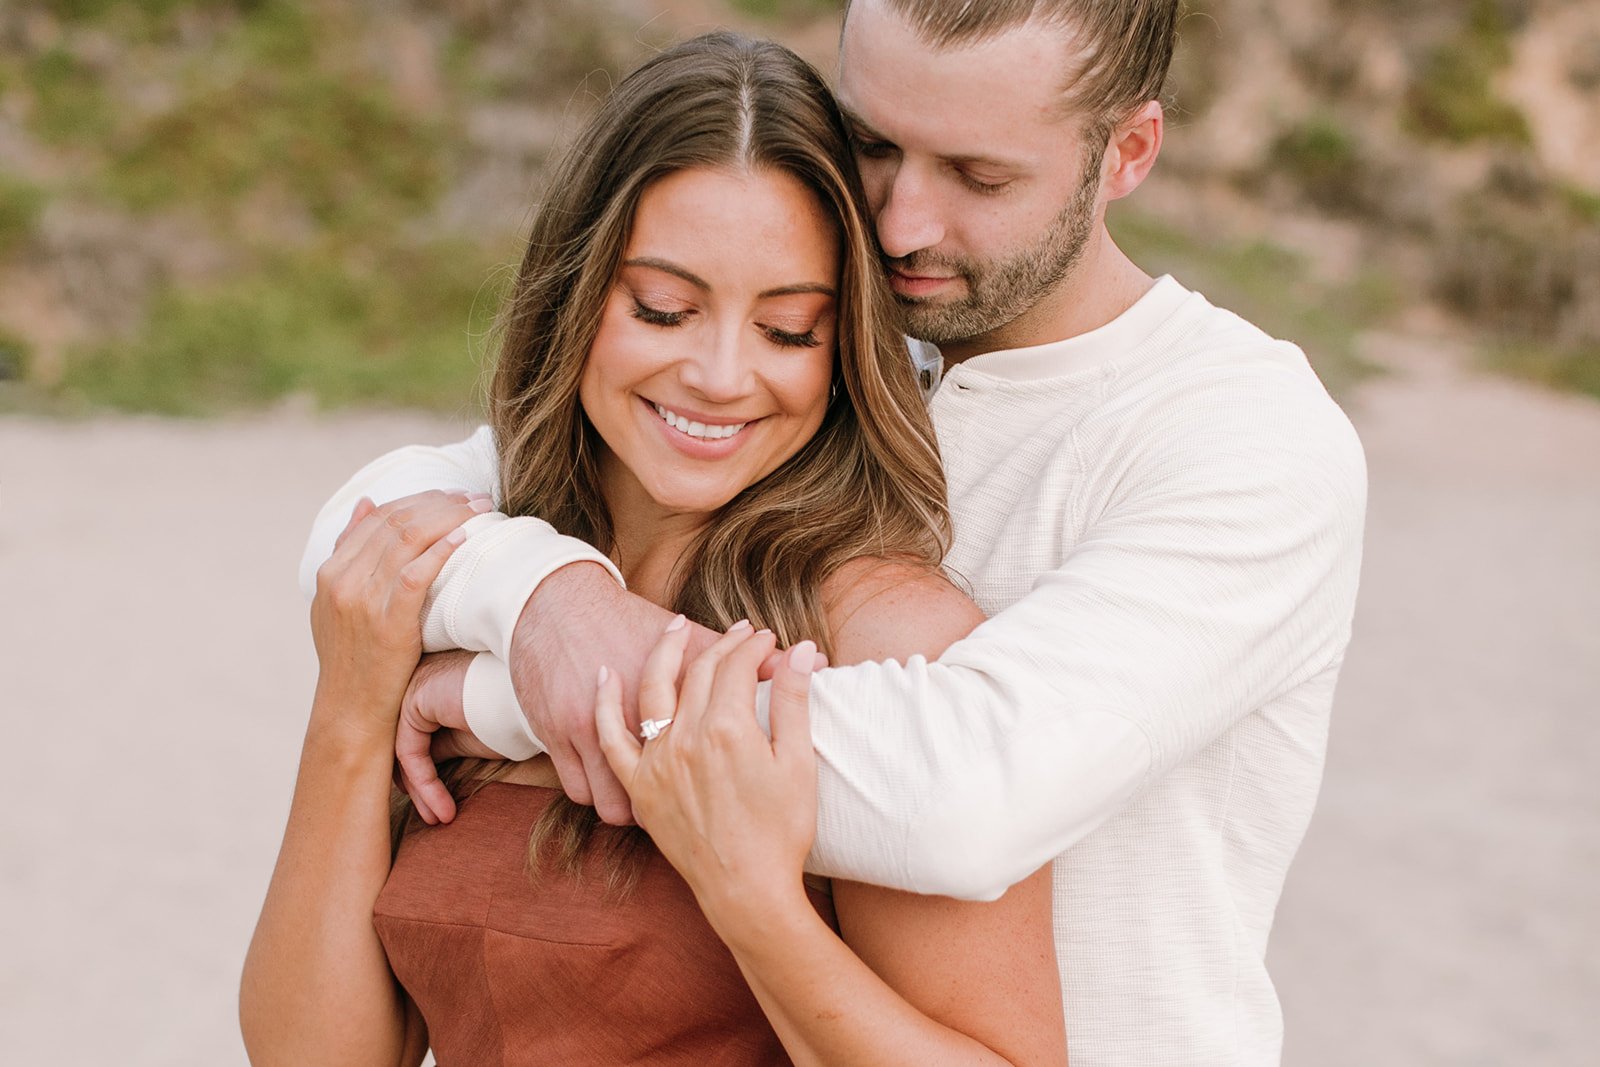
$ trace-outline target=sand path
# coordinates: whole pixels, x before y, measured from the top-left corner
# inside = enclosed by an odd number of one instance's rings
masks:
[[[0,826],[0,1042],[6,1063],[202,1067],[244,1062],[233,1011],[238,969],[280,835],[315,666],[293,575],[307,521],[325,494],[367,457],[407,441],[452,439],[462,424],[414,415],[349,415],[326,419],[287,414],[201,423],[112,418],[76,423],[0,417],[0,712],[14,748],[11,800]],[[1600,404],[1473,376],[1391,340],[1411,372],[1371,384],[1355,402],[1372,468],[1371,526],[1358,633],[1342,687],[1323,802],[1285,898],[1272,952],[1289,1026],[1289,1065],[1580,1064],[1598,1047],[1594,1005],[1600,1002],[1600,714]]]

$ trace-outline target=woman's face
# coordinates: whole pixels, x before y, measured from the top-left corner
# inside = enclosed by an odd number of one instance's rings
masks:
[[[672,514],[712,513],[795,454],[817,432],[827,407],[836,347],[836,311],[840,253],[834,223],[811,191],[785,172],[694,169],[671,173],[650,185],[640,198],[627,247],[582,376],[578,397],[607,448],[600,467],[613,511],[648,502]]]

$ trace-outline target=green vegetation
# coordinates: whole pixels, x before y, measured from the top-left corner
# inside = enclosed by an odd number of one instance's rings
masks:
[[[1290,176],[1313,204],[1333,214],[1360,214],[1371,209],[1368,168],[1355,136],[1329,114],[1318,114],[1284,130],[1275,141],[1269,153],[1269,164]]]
[[[29,355],[29,347],[25,341],[4,330],[0,330],[0,383],[21,381],[25,377]]]
[[[1303,348],[1329,390],[1339,396],[1375,369],[1360,357],[1358,339],[1361,330],[1377,325],[1397,308],[1395,286],[1381,274],[1369,272],[1348,285],[1332,285],[1313,279],[1305,261],[1290,251],[1266,242],[1223,244],[1205,242],[1135,212],[1115,212],[1107,219],[1117,243],[1150,272],[1169,272],[1219,305],[1231,309],[1275,336],[1292,341]]]
[[[114,112],[98,73],[65,49],[58,46],[27,58],[15,79],[30,90],[32,98],[31,129],[42,139],[51,144],[65,144],[100,139],[109,135],[114,127]]]
[[[1579,391],[1600,398],[1600,344],[1568,347],[1527,342],[1503,342],[1489,345],[1484,355],[1485,363],[1493,369],[1555,388]]]
[[[202,290],[166,291],[156,300],[145,328],[133,343],[108,343],[74,354],[64,389],[91,402],[136,410],[191,416],[258,404],[296,393],[311,393],[323,404],[375,403],[457,410],[475,401],[484,341],[499,300],[490,282],[493,266],[475,246],[432,244],[332,255],[320,249],[271,258],[251,273]]]
[[[1526,119],[1518,109],[1494,95],[1493,76],[1510,61],[1510,26],[1496,0],[1473,0],[1465,27],[1434,51],[1409,89],[1405,119],[1411,129],[1420,135],[1456,143],[1487,139],[1522,145],[1532,142]]]
[[[47,200],[46,191],[32,184],[0,173],[0,258],[28,241]]]

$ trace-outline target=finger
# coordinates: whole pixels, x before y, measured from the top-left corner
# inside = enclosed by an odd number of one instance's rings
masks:
[[[400,570],[395,586],[395,600],[400,608],[419,612],[430,588],[441,572],[449,558],[466,539],[466,531],[459,526],[450,530],[428,548],[425,552]]]
[[[603,822],[613,826],[627,826],[633,823],[632,806],[630,796],[617,775],[608,764],[595,737],[592,748],[578,747],[583,758],[596,812]]]
[[[628,727],[624,713],[620,680],[614,673],[602,667],[596,691],[595,720],[600,749],[612,775],[622,784],[634,781],[643,753],[643,745]]]
[[[756,731],[754,712],[758,668],[770,653],[776,638],[770,631],[762,631],[752,635],[724,656],[715,674],[707,710],[707,717],[729,717],[731,722],[749,731]]]
[[[431,825],[440,822],[448,823],[455,817],[455,801],[439,778],[432,754],[433,732],[424,730],[402,717],[397,729],[396,744],[396,756],[409,794],[426,821]]]
[[[640,720],[670,718],[675,714],[678,695],[678,681],[691,629],[682,614],[674,617],[649,654],[641,670],[638,705]]]
[[[711,687],[718,667],[725,656],[752,634],[749,621],[740,620],[690,664],[678,693],[678,701],[674,715],[675,725],[694,725],[702,717],[710,697]]]
[[[335,552],[342,545],[350,533],[369,515],[376,510],[376,506],[370,498],[362,497],[354,507],[351,517],[346,526],[337,537],[334,546]]]
[[[762,681],[771,681],[776,675],[788,654],[789,650],[781,649],[773,652],[764,660],[758,672],[758,678]],[[814,670],[820,670],[830,666],[827,656],[819,650],[815,654]]]
[[[812,641],[802,641],[789,650],[773,679],[769,705],[769,724],[774,752],[783,760],[810,756],[812,745],[809,723],[809,692],[811,676],[821,657]]]
[[[383,540],[383,554],[375,569],[380,577],[398,573],[448,534],[493,504],[483,499],[469,500],[464,497],[450,497],[440,494],[406,508],[390,513],[385,519],[390,535]]]
[[[574,803],[585,806],[592,806],[593,794],[590,788],[586,767],[575,746],[569,741],[561,741],[547,749],[563,790]]]

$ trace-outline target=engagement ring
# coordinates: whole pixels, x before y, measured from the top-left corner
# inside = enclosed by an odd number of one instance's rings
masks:
[[[672,717],[662,719],[652,719],[641,721],[640,734],[645,741],[653,740],[660,736],[673,721]]]

